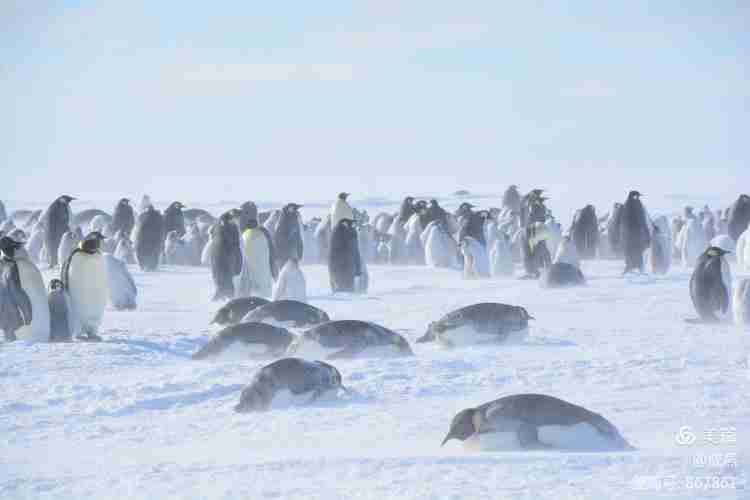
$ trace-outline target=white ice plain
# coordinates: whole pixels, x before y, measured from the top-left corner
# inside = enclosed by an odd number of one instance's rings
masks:
[[[237,414],[233,409],[256,370],[267,363],[230,357],[196,362],[189,357],[219,329],[208,325],[218,305],[210,301],[213,291],[208,269],[171,267],[148,275],[130,266],[139,290],[137,312],[106,311],[101,330],[104,343],[45,344],[20,341],[0,344],[0,498],[157,498],[161,499],[232,498],[380,499],[555,498],[635,499],[640,498],[742,498],[747,490],[683,488],[688,477],[732,477],[737,488],[742,487],[750,457],[741,453],[750,438],[750,376],[747,332],[734,325],[693,325],[682,320],[695,315],[688,293],[689,270],[676,266],[664,277],[621,278],[622,262],[596,261],[582,264],[589,285],[570,289],[541,289],[538,282],[513,279],[462,280],[459,270],[369,265],[370,287],[367,296],[331,295],[325,266],[305,265],[309,303],[326,310],[333,319],[371,320],[400,333],[409,340],[416,357],[333,361],[352,393],[303,407],[285,406],[260,414]],[[539,451],[481,452],[454,441],[439,447],[456,412],[506,395],[530,392],[552,395],[588,408],[610,420],[637,451],[585,453]],[[415,342],[430,323],[456,308],[485,300],[524,306],[534,318],[527,337],[506,346],[485,345],[453,349]],[[695,465],[706,455],[737,453],[737,467]],[[660,492],[645,478],[673,478],[679,489]],[[691,445],[680,445],[674,437],[687,425],[697,438]],[[720,445],[706,440],[722,429],[727,430]],[[734,279],[749,276],[733,266]],[[736,429],[736,444],[731,442],[731,428]]]

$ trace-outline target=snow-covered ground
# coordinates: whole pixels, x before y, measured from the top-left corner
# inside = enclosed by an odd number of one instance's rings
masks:
[[[207,268],[169,268],[147,275],[130,266],[139,288],[139,309],[134,312],[106,311],[101,343],[46,344],[0,343],[0,498],[308,498],[313,499],[466,498],[747,498],[748,443],[750,439],[750,370],[747,362],[750,333],[732,325],[710,326],[687,324],[682,319],[695,316],[688,293],[689,270],[674,268],[666,277],[620,277],[622,262],[598,261],[584,263],[588,287],[548,291],[532,281],[508,280],[463,281],[457,271],[370,265],[370,292],[365,296],[331,295],[325,266],[305,266],[310,302],[337,319],[361,319],[376,322],[402,333],[411,342],[416,358],[335,361],[353,395],[307,407],[274,410],[259,414],[237,414],[233,410],[242,389],[262,363],[235,360],[193,361],[189,357],[217,331],[207,325],[218,305],[210,301],[214,288]],[[551,394],[600,413],[616,425],[637,451],[617,453],[491,453],[468,450],[455,441],[439,447],[456,412],[502,396],[525,392]],[[535,318],[528,339],[517,345],[445,350],[434,345],[413,343],[431,321],[458,307],[485,300],[524,306]],[[738,489],[690,489],[691,481],[708,477],[730,478]],[[735,452],[736,467],[695,464],[708,456],[729,461]],[[693,444],[678,444],[680,432],[697,436]],[[724,442],[711,445],[712,436]]]

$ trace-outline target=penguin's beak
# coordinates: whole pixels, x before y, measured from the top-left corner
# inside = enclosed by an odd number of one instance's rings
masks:
[[[451,433],[449,433],[444,439],[441,444],[441,447],[449,441],[452,437]]]
[[[535,320],[536,320],[536,318],[530,315],[528,315],[528,319]]]

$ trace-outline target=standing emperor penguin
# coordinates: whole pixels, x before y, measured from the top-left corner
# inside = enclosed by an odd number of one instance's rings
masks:
[[[699,316],[699,320],[688,320],[688,322],[699,322],[710,323],[717,322],[729,313],[732,287],[731,282],[731,274],[729,265],[724,257],[728,252],[716,247],[709,247],[699,258],[690,280],[690,292],[692,301]]]
[[[19,267],[15,255],[16,251],[22,248],[22,244],[4,235],[0,240],[0,328],[4,331],[5,341],[14,341],[17,337],[16,332],[23,327],[30,327],[33,319],[33,313],[32,304],[29,296],[22,286]]]
[[[110,254],[104,254],[105,266],[107,273],[107,277],[109,296],[109,301],[112,307],[117,310],[135,310],[137,306],[137,287],[125,263]]]
[[[570,230],[570,234],[575,245],[579,258],[583,260],[590,260],[595,258],[599,241],[598,221],[596,215],[595,209],[592,205],[588,205],[576,213]]]
[[[232,214],[229,212],[222,214],[216,227],[210,252],[210,263],[212,276],[216,289],[213,300],[232,299],[235,295],[234,277],[242,272],[242,257],[239,245],[238,229],[232,219]]]
[[[739,195],[739,197],[729,209],[728,222],[728,234],[733,240],[737,241],[740,236],[750,225],[750,197],[746,194]]]
[[[279,273],[278,278],[273,287],[272,300],[276,301],[281,300],[293,300],[305,303],[307,302],[306,287],[306,282],[305,277],[300,268],[297,258],[290,258],[284,265]]]
[[[362,264],[358,246],[357,235],[353,220],[345,218],[340,220],[334,229],[331,239],[331,245],[328,262],[329,274],[332,292],[355,292],[355,277],[362,276]]]
[[[71,298],[72,309],[80,326],[80,338],[84,340],[101,340],[97,333],[101,323],[109,295],[108,280],[104,257],[100,249],[101,242],[106,238],[100,233],[91,231],[63,265],[62,276],[63,283]]]
[[[272,295],[273,283],[277,276],[276,260],[275,251],[272,239],[267,229],[258,225],[258,221],[252,219],[242,233],[242,274],[240,280],[241,285],[240,296],[255,296],[268,297]]]
[[[111,225],[111,230],[115,233],[121,230],[125,235],[130,235],[135,224],[135,216],[133,208],[130,204],[130,200],[126,198],[119,199],[119,201],[114,210]]]
[[[186,232],[184,216],[182,210],[184,206],[181,202],[177,201],[171,203],[164,213],[164,233],[165,235],[172,231],[176,231],[181,238]]]
[[[301,230],[302,232],[299,209],[303,206],[295,203],[289,203],[282,209],[280,218],[273,236],[273,241],[276,259],[276,264],[279,269],[283,268],[288,260],[293,259],[300,261],[303,257],[303,244]]]
[[[144,212],[139,215],[138,222],[135,228],[135,235],[134,235],[136,255],[139,266],[144,271],[156,271],[158,268],[163,246],[163,237],[164,233],[163,218],[160,212],[149,205]]]
[[[503,196],[502,203],[503,208],[505,208],[513,212],[520,212],[521,204],[521,196],[518,190],[518,185],[510,185],[505,192]]]
[[[550,267],[552,259],[546,241],[549,236],[547,227],[541,222],[534,222],[522,229],[521,240],[521,248],[525,273],[522,279],[538,279],[541,275],[542,269]]]
[[[346,200],[350,193],[342,192],[338,196],[331,208],[331,230],[334,231],[340,220],[345,219],[354,220],[353,209]]]
[[[654,220],[651,244],[649,255],[649,265],[650,271],[654,274],[662,275],[668,272],[671,264],[672,254],[672,249],[671,234],[669,224],[665,216],[661,216]]]
[[[606,232],[609,246],[613,256],[619,259],[624,254],[621,238],[620,224],[621,224],[623,209],[623,204],[619,203],[614,203],[613,208],[607,221],[606,228]]]
[[[48,342],[50,337],[50,317],[47,296],[47,292],[41,272],[32,261],[24,248],[20,247],[15,249],[13,256],[19,272],[20,282],[22,287],[30,299],[32,307],[32,318],[31,325],[21,327],[16,331],[16,335],[19,339],[40,342]]]
[[[683,267],[690,267],[695,265],[697,261],[709,245],[709,240],[707,240],[703,227],[697,218],[693,217],[687,220],[678,237],[678,244],[680,251],[681,259]]]
[[[634,190],[629,193],[626,201],[623,206],[619,221],[618,221],[620,237],[625,258],[625,269],[623,274],[633,271],[638,271],[642,273],[644,270],[644,261],[643,257],[644,251],[650,246],[650,234],[646,212],[640,199],[641,193]]]
[[[76,329],[73,321],[72,306],[70,297],[65,289],[62,281],[58,279],[54,279],[50,281],[49,288],[48,302],[50,311],[50,342],[68,342],[72,340],[72,332]]]
[[[69,227],[71,216],[69,203],[76,198],[66,195],[62,195],[55,200],[48,208],[45,214],[45,244],[49,261],[50,268],[58,266],[58,248],[63,235],[70,229]]]

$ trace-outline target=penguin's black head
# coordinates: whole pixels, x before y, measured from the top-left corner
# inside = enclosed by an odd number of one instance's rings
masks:
[[[732,253],[719,247],[711,246],[713,247],[709,247],[705,252],[706,257],[721,257],[727,254]]]
[[[0,252],[5,256],[10,259],[14,258],[15,251],[23,246],[23,243],[15,240],[8,236],[3,236],[0,240]]]
[[[350,193],[342,192],[338,194],[338,199],[346,201],[347,197],[351,194]]]
[[[437,207],[438,205],[438,204],[437,200],[433,199],[431,199],[429,203],[430,207]]]
[[[101,233],[97,231],[93,231],[88,234],[80,244],[80,248],[87,253],[94,253],[100,249],[100,244],[105,238]]]
[[[354,221],[351,219],[344,218],[339,221],[339,225],[346,228],[353,228]]]
[[[420,200],[414,205],[417,210],[423,210],[427,208],[427,202],[423,200]]]
[[[642,194],[636,190],[634,190],[628,193],[628,199],[638,199]]]
[[[119,200],[119,204],[122,205],[126,205],[130,203],[130,200],[126,198],[123,198]]]
[[[59,279],[52,279],[49,284],[49,288],[51,291],[60,290],[64,289],[64,285],[62,281]]]
[[[180,210],[181,210],[186,207],[179,201],[174,201],[170,206],[171,209]]]
[[[460,411],[454,418],[447,435],[442,442],[441,445],[442,446],[451,439],[456,439],[464,441],[470,437],[478,431],[475,424],[477,410],[473,408]]]
[[[285,208],[288,212],[292,213],[296,213],[299,209],[303,207],[304,206],[299,204],[293,203],[288,203]]]
[[[514,191],[518,189],[518,186],[514,184],[509,186],[509,189]]]
[[[58,200],[66,204],[67,204],[76,199],[75,197],[72,197],[68,195],[63,195],[59,197]]]

